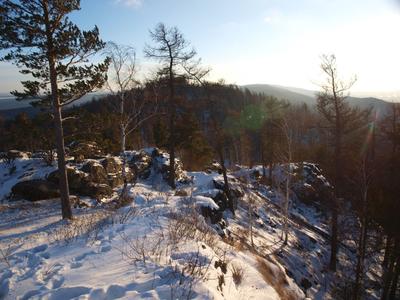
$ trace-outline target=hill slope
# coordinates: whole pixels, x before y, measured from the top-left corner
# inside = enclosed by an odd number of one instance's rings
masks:
[[[306,103],[307,105],[314,106],[316,103],[316,97],[317,91],[313,91],[299,88],[291,87],[287,87],[276,85],[260,84],[244,85],[243,88],[247,88],[249,91],[256,93],[261,93],[272,96],[276,97],[279,99],[287,99],[290,103],[297,104]],[[352,106],[356,106],[362,109],[371,108],[384,114],[389,110],[390,103],[380,99],[372,97],[358,98],[360,97],[351,97],[347,97],[349,102]]]

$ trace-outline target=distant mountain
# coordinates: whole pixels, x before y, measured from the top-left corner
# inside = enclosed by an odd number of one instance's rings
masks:
[[[273,96],[279,99],[284,99],[292,103],[306,103],[307,105],[314,106],[316,103],[316,97],[317,91],[308,90],[299,88],[292,87],[288,87],[276,85],[260,84],[244,85],[243,88],[246,88],[252,92],[257,93],[264,93],[262,94]],[[370,97],[361,98],[357,97],[351,97],[351,96],[347,98],[349,102],[352,106],[356,106],[362,109],[370,108],[371,107],[375,110],[380,112],[380,114],[384,114],[388,111],[390,107],[390,103],[378,98]]]

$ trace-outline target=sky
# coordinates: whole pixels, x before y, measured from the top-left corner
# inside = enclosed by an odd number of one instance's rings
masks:
[[[73,12],[70,18],[85,30],[97,25],[103,40],[134,46],[138,55],[138,61],[143,75],[155,68],[154,62],[148,61],[143,54],[143,48],[146,43],[151,43],[148,31],[161,21],[168,26],[177,26],[201,57],[204,65],[211,67],[210,79],[216,80],[222,78],[227,82],[241,85],[261,83],[283,85],[315,90],[324,79],[319,67],[321,54],[336,54],[340,75],[345,79],[356,75],[358,79],[353,88],[354,92],[389,93],[400,90],[400,0],[81,0],[81,11]],[[19,87],[19,82],[23,77],[14,66],[0,62],[0,92],[6,92]]]

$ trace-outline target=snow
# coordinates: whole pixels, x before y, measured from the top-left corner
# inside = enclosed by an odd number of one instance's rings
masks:
[[[260,166],[250,169],[243,167],[228,175],[231,181],[236,177],[248,178],[243,186],[246,195],[238,200],[238,207],[233,216],[228,210],[223,213],[227,226],[223,231],[226,235],[223,239],[196,208],[200,206],[218,210],[218,206],[212,198],[221,190],[215,189],[213,181],[221,182],[223,178],[219,173],[187,172],[193,179],[192,183],[179,187],[186,190],[189,195],[177,196],[164,181],[141,181],[127,191],[132,200],[129,205],[114,210],[110,204],[113,198],[106,199],[100,204],[86,196],[79,199],[89,207],[72,209],[75,219],[71,222],[61,220],[59,198],[34,202],[10,201],[6,198],[14,184],[21,180],[43,178],[56,167],[44,165],[41,160],[24,158],[15,160],[16,171],[9,176],[9,167],[0,162],[0,196],[4,204],[0,204],[0,299],[232,299],[304,299],[305,295],[300,286],[301,279],[308,279],[313,286],[306,292],[309,299],[335,299],[332,293],[335,287],[332,283],[342,275],[329,273],[326,268],[329,257],[329,242],[326,238],[329,234],[328,217],[313,207],[297,201],[295,197],[291,199],[288,244],[283,246],[282,233],[284,220],[280,207],[283,200],[280,192],[267,186],[256,183],[249,174],[255,170],[263,171]],[[342,266],[355,255],[349,249],[354,246],[340,247],[339,259]],[[274,176],[284,179],[284,168],[276,168]],[[239,283],[234,278],[235,269],[243,272]],[[252,235],[249,228],[252,223]]]
[[[46,200],[34,202],[5,202],[2,207],[0,226],[0,246],[6,258],[0,261],[0,298],[12,299],[187,299],[280,299],[273,287],[264,280],[258,270],[254,254],[237,250],[223,241],[206,223],[203,217],[193,210],[193,206],[207,206],[213,209],[219,208],[211,198],[199,194],[209,190],[210,182],[215,176],[202,173],[191,173],[196,183],[191,187],[193,197],[178,197],[164,187],[158,190],[145,182],[137,184],[129,190],[133,198],[132,204],[113,212],[105,206],[73,209],[75,220],[71,222],[61,221],[59,199]],[[29,166],[35,167],[29,178],[43,178],[55,167],[45,167],[39,161],[21,159],[17,163],[17,171],[1,188],[2,194],[7,194],[19,175]],[[242,268],[244,273],[242,282],[238,285],[232,280],[232,266],[233,262]],[[225,274],[215,265],[215,261],[226,261],[228,266]],[[224,277],[224,283],[219,288],[219,278]],[[91,199],[85,199],[90,205]]]
[[[37,179],[44,178],[48,174],[55,170],[57,166],[48,166],[44,163],[42,159],[36,158],[23,158],[18,158],[12,161],[10,165],[0,161],[0,204],[10,193],[12,188],[17,182],[21,181]]]
[[[212,198],[201,196],[194,196],[193,198],[197,205],[204,207],[208,207],[212,209],[218,210],[219,208],[219,207],[214,201]]]

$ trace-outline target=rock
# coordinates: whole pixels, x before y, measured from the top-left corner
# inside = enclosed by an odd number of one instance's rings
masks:
[[[115,173],[117,174],[108,174],[107,177],[108,184],[113,188],[120,186],[124,184],[124,182],[123,178],[121,174]]]
[[[129,162],[129,166],[133,169],[136,176],[141,179],[147,179],[153,174],[161,174],[163,179],[167,181],[169,177],[169,154],[157,148],[150,148],[152,149],[142,150],[135,154]],[[184,172],[182,163],[179,159],[175,159],[175,166],[176,182],[184,184],[191,183],[193,178],[187,176],[186,172]]]
[[[138,153],[134,155],[130,161],[128,162],[129,166],[133,169],[137,178],[143,179],[147,179],[151,175],[152,157],[146,152],[142,150]]]
[[[221,211],[223,211],[228,208],[228,199],[225,193],[221,190],[216,194],[216,195],[211,198],[214,200],[214,201],[219,207]]]
[[[107,184],[102,184],[91,182],[90,182],[81,187],[79,191],[80,194],[83,195],[91,197],[96,199],[100,199],[104,197],[112,195],[112,191],[111,187]]]
[[[104,153],[103,152],[97,144],[98,143],[92,142],[72,142],[72,143],[68,145],[68,155],[73,156],[77,159],[83,160],[83,158],[89,159],[96,159],[104,157]]]
[[[243,197],[245,193],[243,189],[241,188],[240,183],[231,179],[230,178],[229,186],[232,198],[233,204],[233,208],[236,209],[237,207],[237,199]],[[227,202],[225,203],[228,203],[227,195],[225,195],[225,185],[223,180],[213,180],[214,187],[219,190],[223,192]],[[227,204],[226,204],[224,209],[228,207]]]
[[[205,168],[205,169],[207,173],[218,172],[216,173],[222,174],[222,169],[221,165],[217,161],[213,161],[210,165]]]
[[[71,190],[78,190],[89,181],[89,177],[85,173],[70,167],[67,167],[66,170],[67,170],[67,174],[69,187]],[[53,183],[58,184],[59,182],[59,175],[58,170],[52,172],[47,176],[47,180]]]
[[[107,174],[114,173],[120,173],[122,170],[122,163],[120,159],[116,157],[105,157],[101,162],[101,163],[105,170]]]
[[[28,152],[25,152],[17,150],[9,150],[6,155],[8,159],[26,158],[28,158],[32,156],[32,153]]]
[[[332,192],[332,187],[323,175],[321,169],[315,164],[305,162],[301,164],[297,164],[296,169],[297,173],[293,176],[291,188],[296,195],[299,200],[307,204],[321,204],[325,200],[329,200]]]
[[[206,219],[208,218],[212,224],[216,224],[220,222],[221,221],[223,216],[222,211],[210,208],[211,207],[205,206],[201,206],[201,213]]]
[[[101,164],[96,161],[90,161],[86,163],[85,163],[81,169],[81,171],[82,171],[89,174],[89,181],[94,183],[101,184],[107,184],[108,182],[107,178],[107,174],[104,168]]]
[[[300,284],[302,288],[306,291],[310,288],[312,287],[312,283],[306,278],[302,278]]]
[[[12,187],[12,193],[14,197],[24,199],[31,201],[35,201],[55,198],[60,196],[60,192],[57,185],[53,183],[46,180],[40,179],[34,179],[36,180],[23,181],[18,183]]]
[[[185,197],[189,196],[189,194],[187,190],[183,189],[177,189],[175,192],[175,196]]]

